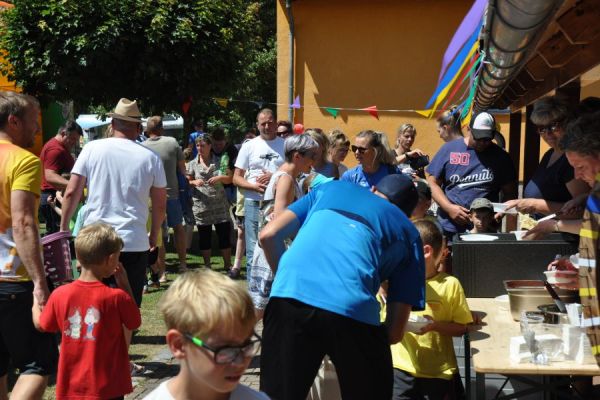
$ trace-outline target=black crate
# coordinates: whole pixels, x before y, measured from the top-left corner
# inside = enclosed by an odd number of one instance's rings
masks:
[[[452,263],[453,275],[459,279],[465,291],[466,297],[495,297],[506,293],[503,284],[504,280],[530,279],[535,280],[540,280],[544,278],[543,272],[557,254],[568,255],[578,253],[578,236],[569,234],[553,233],[543,240],[529,241],[516,241],[515,236],[509,233],[502,234],[492,234],[500,239],[493,241],[463,241],[458,237],[454,237],[452,251]]]

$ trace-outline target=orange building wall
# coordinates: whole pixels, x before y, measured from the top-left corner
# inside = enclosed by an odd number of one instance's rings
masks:
[[[300,95],[303,108],[295,112],[294,120],[308,127],[319,127],[327,131],[339,127],[351,138],[364,128],[386,132],[394,144],[397,127],[406,122],[414,124],[418,131],[415,146],[433,155],[443,143],[437,134],[435,120],[424,118],[413,112],[399,113],[380,112],[379,121],[363,111],[341,111],[337,119],[315,106],[361,108],[376,105],[380,109],[422,109],[435,89],[443,54],[453,35],[472,3],[464,0],[343,1],[299,0],[292,2],[296,30],[295,95]],[[277,11],[278,67],[278,103],[289,104],[288,90],[289,56],[289,29],[284,0],[280,0]],[[288,107],[280,104],[277,110],[278,118],[288,119]],[[351,153],[345,161],[351,165],[355,163]]]

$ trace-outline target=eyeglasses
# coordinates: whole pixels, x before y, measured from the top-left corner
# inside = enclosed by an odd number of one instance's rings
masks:
[[[358,151],[360,154],[364,154],[365,152],[369,150],[369,148],[361,147],[353,145],[351,147],[352,152],[355,153]]]
[[[292,133],[290,130],[286,130],[284,131],[279,131],[278,130],[277,135],[280,136]]]
[[[257,354],[261,346],[261,337],[254,332],[252,336],[256,338],[255,340],[251,340],[247,343],[241,346],[225,346],[214,349],[206,345],[204,341],[190,334],[184,334],[185,337],[192,342],[195,346],[209,350],[213,353],[213,358],[215,363],[220,365],[233,363],[242,354],[244,358],[248,357],[252,357]]]
[[[554,122],[554,123],[549,125],[543,126],[537,126],[537,130],[538,134],[543,135],[541,134],[555,133],[560,127],[560,123],[558,122]]]

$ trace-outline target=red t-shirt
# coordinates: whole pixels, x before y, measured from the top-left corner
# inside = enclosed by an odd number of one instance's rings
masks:
[[[141,323],[141,315],[133,299],[124,290],[111,288],[100,282],[88,282],[76,281],[56,289],[51,295],[41,314],[40,323],[42,330],[49,332],[61,331],[62,336],[56,390],[56,399],[75,399],[88,398],[107,399],[122,396],[132,391],[128,353],[122,325],[131,330],[138,328]]]
[[[74,161],[73,157],[70,153],[57,139],[53,137],[44,145],[40,154],[40,158],[42,162],[43,170],[48,169],[55,171],[59,174],[70,173],[74,165]],[[56,189],[45,180],[45,170],[42,174],[42,190]]]

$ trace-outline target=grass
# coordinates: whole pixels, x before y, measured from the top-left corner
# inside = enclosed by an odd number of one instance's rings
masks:
[[[161,297],[170,284],[179,274],[177,270],[179,262],[176,254],[172,253],[167,253],[166,258],[166,264],[168,275],[168,282],[159,288],[150,288],[147,294],[144,294],[141,310],[142,318],[142,324],[139,330],[133,338],[129,351],[131,360],[142,365],[153,360],[157,353],[165,347],[165,336],[166,329],[161,315],[158,311],[158,304]],[[190,253],[187,258],[188,267],[193,270],[200,268],[203,264],[202,257]],[[221,257],[211,257],[211,269],[218,272],[225,274],[226,272],[223,266],[223,261]],[[44,399],[51,400],[55,400],[55,393],[54,378],[46,390],[44,395]],[[242,276],[241,280],[245,282],[245,280]]]

